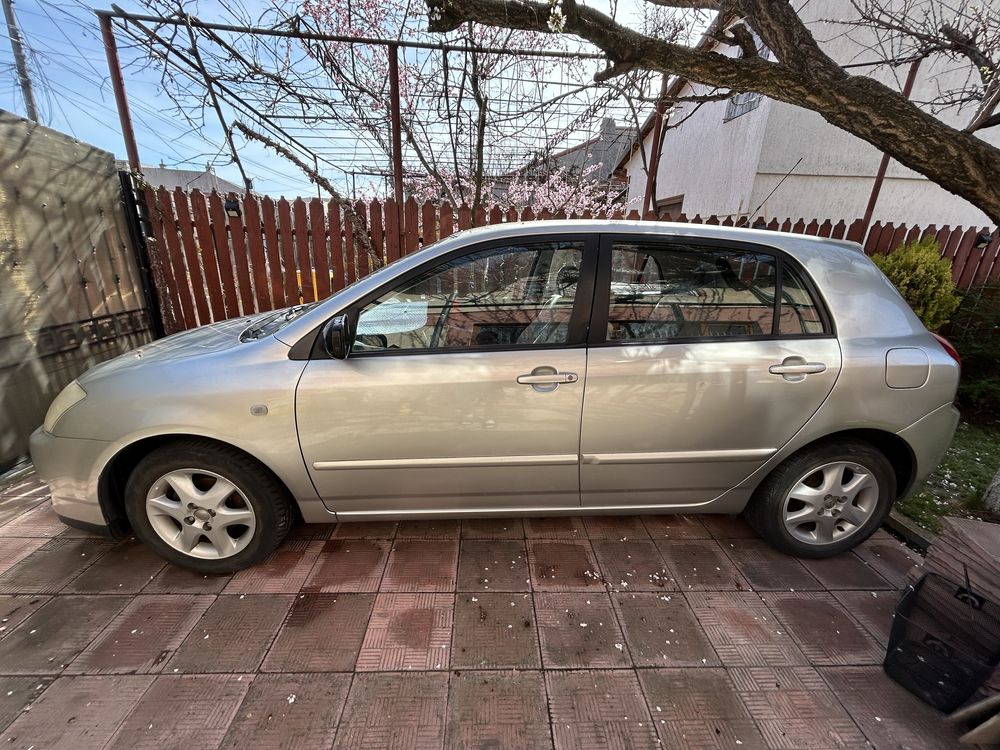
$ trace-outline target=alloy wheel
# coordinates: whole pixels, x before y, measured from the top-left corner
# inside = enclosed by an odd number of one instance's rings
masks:
[[[216,473],[201,469],[176,469],[163,475],[152,484],[146,496],[146,511],[150,524],[161,540],[186,555],[204,559],[220,559],[233,556],[245,548],[253,538],[256,528],[256,517],[252,507],[243,492],[231,481]]]
[[[879,489],[874,473],[869,469],[855,462],[837,461],[813,467],[795,482],[783,501],[783,522],[788,533],[797,540],[812,545],[821,546],[838,542],[857,532],[874,514],[878,505]]]

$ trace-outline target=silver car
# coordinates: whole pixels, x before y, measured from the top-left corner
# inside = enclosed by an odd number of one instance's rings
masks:
[[[554,221],[501,225],[462,232],[393,263],[319,303],[223,322],[174,335],[91,369],[57,396],[30,446],[37,472],[50,483],[55,511],[69,524],[120,535],[129,528],[166,559],[204,573],[233,571],[257,563],[277,547],[297,515],[307,522],[520,515],[740,512],[775,548],[808,558],[832,555],[857,545],[877,529],[893,502],[913,490],[940,460],[957,424],[958,356],[947,342],[928,332],[881,272],[851,243],[788,234],[695,225],[600,221]]]

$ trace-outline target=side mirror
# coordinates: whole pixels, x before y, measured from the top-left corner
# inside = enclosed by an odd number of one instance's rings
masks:
[[[343,360],[349,356],[354,340],[354,331],[349,315],[343,314],[333,318],[322,328],[322,336],[325,349],[332,358]]]

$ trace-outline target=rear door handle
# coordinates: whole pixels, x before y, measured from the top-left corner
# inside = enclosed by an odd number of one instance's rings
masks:
[[[825,363],[815,362],[807,362],[802,356],[791,356],[786,358],[779,364],[771,365],[768,369],[771,374],[780,375],[787,381],[796,382],[805,379],[805,375],[822,373],[827,369]]]

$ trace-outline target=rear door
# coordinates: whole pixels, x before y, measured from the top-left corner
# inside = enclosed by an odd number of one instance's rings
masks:
[[[742,481],[790,439],[812,415],[831,391],[841,366],[840,348],[819,298],[804,272],[790,258],[761,245],[607,236],[602,241],[591,328],[581,441],[581,489],[583,506],[697,505],[706,503]]]

